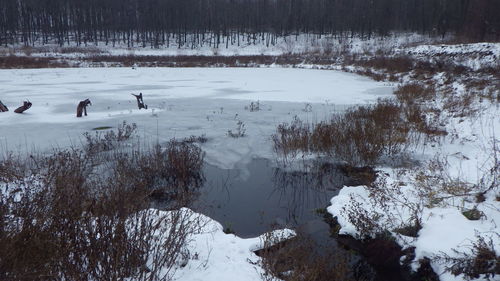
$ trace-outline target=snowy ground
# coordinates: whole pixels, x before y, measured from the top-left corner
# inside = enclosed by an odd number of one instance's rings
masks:
[[[362,238],[375,233],[362,233],[349,216],[349,210],[355,210],[360,206],[382,230],[389,230],[398,243],[404,248],[415,247],[415,257],[412,264],[413,270],[418,268],[418,260],[425,257],[432,260],[431,265],[442,281],[469,280],[467,276],[462,275],[455,276],[445,270],[451,264],[446,262],[444,257],[459,258],[464,253],[473,256],[479,237],[492,244],[498,257],[500,253],[500,187],[498,181],[500,175],[499,156],[500,116],[498,102],[477,99],[466,109],[478,111],[465,117],[444,110],[446,101],[437,101],[438,108],[443,111],[443,119],[448,136],[442,138],[436,143],[423,144],[411,151],[412,158],[421,161],[421,168],[400,168],[378,167],[381,172],[376,189],[365,186],[345,187],[332,199],[328,212],[337,217],[342,228],[340,233]],[[466,65],[474,69],[498,65],[499,44],[486,44],[451,46],[441,46],[427,45],[413,48],[412,54],[420,58],[430,60],[444,56],[455,58],[454,63]],[[411,237],[397,233],[397,230],[414,223],[417,217],[422,227],[418,232],[417,237]],[[458,80],[454,85],[453,94],[462,98],[466,92]],[[472,211],[481,215],[476,221],[465,216]],[[496,78],[487,78],[497,94],[500,89],[494,87]],[[497,280],[498,275],[490,279],[484,275],[474,280]],[[476,197],[480,193],[484,193],[484,198]],[[386,191],[385,195],[380,194],[381,188]]]
[[[264,273],[262,269],[259,265],[261,258],[254,254],[254,251],[263,249],[265,240],[264,235],[255,238],[243,239],[231,234],[224,234],[222,225],[215,221],[205,216],[195,213],[188,209],[181,209],[186,212],[193,218],[201,222],[203,226],[199,231],[188,238],[188,242],[186,248],[189,254],[188,260],[180,261],[182,266],[177,267],[172,280],[207,281],[234,280],[236,276],[238,280],[245,281],[250,281],[261,280]],[[283,240],[293,237],[295,232],[288,229],[274,231],[272,235]],[[158,215],[165,216],[168,212],[160,211]]]
[[[475,70],[485,67],[495,67],[500,59],[500,44],[496,43],[478,43],[474,44],[442,45],[421,45],[414,47],[412,47],[401,50],[416,58],[423,60],[428,60],[444,58],[448,60],[452,63],[463,65],[471,68]]]
[[[225,168],[242,166],[253,158],[272,158],[272,146],[269,140],[280,122],[290,122],[295,114],[308,121],[323,120],[332,112],[342,110],[353,104],[365,104],[392,93],[392,87],[360,76],[336,71],[307,70],[274,68],[266,69],[216,69],[188,68],[184,69],[152,68],[91,69],[0,70],[2,88],[0,93],[1,101],[9,107],[11,111],[0,114],[0,124],[2,131],[0,138],[0,151],[28,151],[79,144],[82,140],[82,133],[96,127],[109,126],[115,127],[123,121],[138,124],[138,134],[141,140],[166,142],[172,138],[206,135],[209,140],[202,148],[207,152],[206,159],[209,163]],[[76,107],[79,101],[88,98],[93,102],[88,109],[89,117],[76,118]],[[236,131],[238,119],[243,122],[246,130],[245,137],[233,138],[227,136],[228,130]],[[149,106],[149,110],[138,110],[135,99],[130,93],[144,93],[144,101]],[[27,99],[33,103],[33,107],[22,115],[13,113],[14,109]],[[244,108],[259,100],[260,110],[252,113]],[[305,112],[307,102],[312,105],[312,112]]]
[[[10,108],[10,113],[0,113],[0,155],[9,150],[22,152],[81,143],[83,132],[102,126],[116,126],[124,120],[137,123],[140,141],[166,141],[170,139],[205,134],[210,141],[202,145],[209,163],[224,168],[243,167],[253,158],[274,158],[270,136],[281,122],[290,122],[295,114],[302,120],[313,122],[324,120],[333,112],[341,111],[353,104],[363,104],[391,94],[393,85],[376,82],[355,75],[331,71],[273,68],[259,69],[215,69],[109,68],[84,69],[9,70],[0,70],[0,100]],[[469,253],[477,235],[493,240],[494,245],[499,245],[500,203],[495,197],[500,193],[497,187],[487,192],[484,202],[476,203],[473,196],[452,197],[429,205],[419,193],[414,173],[400,174],[401,170],[379,167],[385,173],[387,182],[397,184],[401,193],[393,196],[421,207],[422,228],[417,238],[406,237],[393,233],[404,247],[416,246],[416,260],[444,253],[453,256],[453,249]],[[269,48],[259,45],[215,49],[208,47],[194,49],[173,47],[158,49],[97,47],[98,51],[116,55],[252,55],[256,54],[277,55],[291,53],[339,53],[343,51],[362,54],[380,50],[394,54],[408,54],[422,60],[446,58],[457,58],[453,61],[475,69],[498,65],[500,44],[438,45],[413,45],[429,43],[424,36],[410,36],[361,42],[357,39],[341,42],[333,38],[290,40]],[[421,146],[411,153],[424,164],[438,154],[447,161],[446,172],[451,180],[459,179],[469,185],[480,184],[482,177],[495,161],[490,142],[500,135],[499,106],[485,102],[479,114],[469,118],[451,118],[446,128],[449,134],[440,144]],[[352,197],[360,200],[365,208],[387,214],[380,219],[391,220],[388,226],[406,222],[411,210],[404,204],[390,206],[389,211],[379,209],[371,200],[368,187],[344,187],[332,201],[328,211],[338,217],[342,233],[356,235],[356,230],[343,215],[343,207],[350,207]],[[212,243],[235,244],[235,256],[226,256],[227,260],[249,258],[248,245],[254,243],[217,232]],[[88,97],[94,104],[89,109],[89,116],[78,120],[75,116],[76,103]],[[445,265],[436,261],[431,264],[442,280],[465,280],[464,276],[454,276],[443,272]],[[48,48],[46,53],[38,50],[32,56],[56,56],[74,58],[93,54],[69,54]],[[139,111],[130,93],[142,92],[150,109]],[[26,98],[35,104],[26,114],[17,115],[12,112]],[[246,136],[241,138],[227,137],[228,130],[235,131],[239,120],[245,125]],[[477,207],[484,215],[480,220],[470,221],[461,212]],[[181,274],[180,280],[196,280],[205,277],[194,271]],[[2,51],[6,54],[26,55],[27,50],[12,48]],[[252,113],[244,108],[260,100],[260,110]],[[249,262],[243,270],[255,271]],[[312,111],[306,110],[306,103],[312,104]],[[397,50],[396,45],[410,46]],[[494,249],[500,255],[500,246]]]

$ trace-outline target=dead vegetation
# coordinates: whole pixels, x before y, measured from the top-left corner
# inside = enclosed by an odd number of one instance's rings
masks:
[[[199,229],[201,221],[179,207],[186,205],[194,195],[193,189],[199,184],[203,154],[194,144],[171,142],[164,148],[157,146],[152,152],[133,149],[110,154],[103,158],[102,152],[73,149],[55,151],[50,155],[32,156],[26,159],[10,156],[6,157],[0,164],[0,280],[121,280],[131,278],[135,280],[170,280],[189,236]],[[171,211],[162,213],[149,208],[152,195],[157,190],[176,196],[169,196]],[[133,130],[124,124],[114,135],[116,140],[127,140]],[[157,185],[162,179],[165,184],[161,186]]]
[[[264,250],[259,250],[257,254],[262,257],[262,267],[264,271],[261,279],[270,281],[280,279],[287,281],[297,281],[301,280],[316,281],[338,281],[361,280],[370,280],[371,276],[356,276],[355,265],[351,256],[344,251],[337,251],[324,249],[325,253],[320,253],[314,246],[314,242],[301,234],[294,238],[283,243],[281,237],[277,236],[272,233],[268,233],[264,235]]]
[[[14,56],[0,56],[0,69],[33,68],[57,68],[70,67],[69,63],[65,61],[62,61],[56,58],[42,57],[36,57]]]
[[[128,124],[124,121],[119,127],[118,125],[117,131],[113,130],[104,131],[100,130],[95,130],[94,134],[87,132],[82,135],[85,137],[84,150],[89,154],[96,154],[101,152],[108,151],[112,150],[118,147],[120,143],[129,140],[135,133],[137,127],[136,123]]]
[[[472,242],[471,249],[471,253],[454,250],[456,256],[452,257],[448,255],[444,254],[439,255],[435,258],[448,265],[447,266],[446,270],[450,272],[455,276],[463,274],[467,280],[471,280],[479,278],[482,276],[487,280],[496,280],[496,276],[500,275],[500,256],[496,254],[494,242],[490,239],[488,240],[478,235],[476,241]]]
[[[343,114],[335,114],[328,121],[324,121],[312,126],[295,117],[291,124],[284,123],[278,126],[277,131],[272,137],[275,152],[284,157],[294,157],[299,151],[317,153],[329,155],[339,160],[355,166],[373,165],[385,157],[395,157],[401,155],[410,145],[414,145],[410,136],[412,128],[403,111],[403,107],[395,101],[389,100],[380,100],[377,104],[373,105],[350,108]]]
[[[238,120],[236,124],[236,128],[233,130],[228,130],[227,135],[232,138],[240,138],[246,136],[246,130],[244,121]]]

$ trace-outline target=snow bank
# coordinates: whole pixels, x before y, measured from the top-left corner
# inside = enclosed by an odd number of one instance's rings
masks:
[[[442,44],[436,45],[421,45],[404,49],[408,54],[420,59],[426,60],[433,59],[446,59],[453,63],[467,66],[475,70],[482,68],[498,66],[498,62],[500,58],[500,43],[476,43],[472,44],[460,44],[446,45]]]
[[[259,267],[260,257],[256,256],[253,251],[262,247],[263,240],[263,236],[247,239],[243,239],[231,234],[224,234],[222,225],[215,221],[203,215],[194,212],[189,209],[184,208],[183,211],[187,212],[198,219],[203,221],[204,225],[200,232],[192,235],[188,240],[187,250],[189,251],[190,259],[184,262],[182,267],[177,268],[173,279],[181,281],[195,281],[199,280],[208,281],[235,280],[235,278],[241,281],[250,281],[261,280],[262,268]],[[289,229],[275,230],[275,234],[286,239],[295,236],[295,232]],[[161,216],[164,212],[159,213]]]
[[[445,271],[447,264],[434,258],[438,256],[447,255],[451,257],[460,257],[455,250],[465,253],[472,253],[472,244],[477,241],[478,236],[483,237],[487,241],[491,240],[495,248],[497,255],[500,255],[500,239],[499,235],[500,215],[500,202],[490,198],[478,206],[478,210],[484,213],[484,217],[479,220],[468,220],[461,212],[459,208],[453,207],[443,208],[439,207],[431,208],[424,208],[421,217],[422,228],[418,233],[418,237],[414,238],[392,232],[398,243],[404,248],[415,247],[415,255],[413,269],[418,269],[418,260],[427,257],[432,259],[431,265],[442,281],[455,280],[467,280],[463,275],[455,276]],[[365,185],[355,187],[344,187],[336,197],[332,198],[331,203],[327,210],[334,216],[336,216],[341,227],[340,233],[358,237],[362,235],[348,218],[345,210],[352,209],[354,203],[353,199],[362,204],[364,209],[382,216],[378,218],[381,225],[394,225],[408,223],[410,214],[403,204],[391,207],[391,214],[383,216],[383,210],[370,200],[370,194]],[[400,197],[400,202],[405,202],[407,198]],[[399,221],[387,221],[395,218]],[[417,197],[409,197],[411,201]]]

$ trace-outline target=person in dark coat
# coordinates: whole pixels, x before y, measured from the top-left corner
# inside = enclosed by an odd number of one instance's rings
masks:
[[[83,101],[80,101],[77,107],[77,117],[82,117],[82,112],[86,117],[87,115],[87,106],[92,105],[90,100],[88,99],[87,99]]]
[[[141,109],[143,108],[146,109],[148,108],[148,106],[144,104],[142,93],[138,94],[140,95],[131,94],[136,97],[138,105],[138,108]]]
[[[18,113],[22,113],[27,110],[32,106],[32,103],[28,101],[24,101],[22,106],[19,107],[13,112]]]

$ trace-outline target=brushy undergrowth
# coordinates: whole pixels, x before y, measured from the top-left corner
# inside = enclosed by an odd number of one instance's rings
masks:
[[[478,235],[476,241],[472,242],[471,248],[471,252],[462,252],[454,249],[456,256],[452,257],[446,254],[439,255],[435,258],[446,264],[447,264],[447,271],[451,272],[455,276],[463,274],[467,280],[471,280],[479,278],[482,276],[487,280],[497,280],[496,277],[500,275],[500,256],[496,254],[495,246],[492,240],[488,240]]]
[[[429,105],[428,101],[436,98],[436,89],[431,85],[426,85],[419,83],[401,84],[395,92],[395,99],[380,99],[375,104],[348,108],[345,112],[332,115],[330,119],[314,124],[309,124],[295,117],[291,123],[285,123],[278,125],[276,133],[272,137],[275,152],[284,158],[295,158],[300,152],[322,154],[330,156],[354,166],[374,165],[383,161],[396,163],[407,160],[405,153],[409,147],[415,147],[425,142],[439,142],[447,133],[440,125],[439,119],[441,112]]]
[[[376,163],[383,157],[396,157],[405,151],[409,146],[415,144],[410,134],[415,133],[400,104],[392,100],[380,100],[376,105],[361,106],[348,109],[344,114],[335,114],[327,121],[323,121],[313,126],[295,118],[291,124],[284,123],[278,126],[277,131],[272,137],[275,152],[280,156],[289,157],[295,157],[298,152],[309,152],[325,154],[354,166],[372,165]]]
[[[116,130],[110,130],[103,132],[97,129],[94,134],[87,132],[83,134],[85,138],[84,148],[87,154],[96,154],[101,152],[108,151],[112,150],[118,147],[119,143],[129,140],[135,133],[137,127],[136,123],[128,124],[124,121]]]
[[[32,156],[27,159],[8,156],[0,164],[0,280],[170,280],[182,253],[186,253],[185,245],[189,236],[201,227],[202,221],[179,207],[186,205],[195,194],[194,188],[200,184],[203,153],[193,144],[171,141],[165,148],[158,146],[151,150],[130,149],[102,156],[102,152],[85,149],[58,150],[49,155]],[[169,193],[171,212],[160,212],[149,209],[151,195],[158,190]],[[125,125],[115,134],[112,141],[123,141],[129,138],[135,127]]]
[[[261,267],[265,270],[262,275],[262,280],[271,281],[277,280],[294,281],[304,280],[313,281],[339,281],[362,280],[370,280],[368,276],[358,276],[360,271],[355,270],[360,266],[354,262],[352,256],[341,250],[326,250],[320,253],[311,239],[300,233],[290,240],[283,242],[283,238],[271,232],[264,234],[263,241],[263,249],[258,251],[257,254],[262,257]]]

